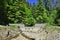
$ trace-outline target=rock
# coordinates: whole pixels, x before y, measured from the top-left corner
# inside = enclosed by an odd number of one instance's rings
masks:
[[[13,40],[29,40],[27,39],[20,34],[18,37],[10,39]]]
[[[0,37],[1,35],[0,39],[1,37],[3,39],[7,37],[6,35],[7,35],[9,28],[4,26],[2,27],[0,27]]]
[[[45,27],[47,25],[45,24],[35,24],[35,27]]]
[[[60,40],[59,38],[59,34],[58,31],[54,31],[51,33],[47,34],[47,40]]]
[[[24,24],[20,24],[17,26],[24,27],[26,26]]]

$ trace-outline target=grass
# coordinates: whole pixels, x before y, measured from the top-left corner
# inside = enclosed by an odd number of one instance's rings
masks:
[[[60,31],[60,26],[54,26],[50,25],[46,27],[47,30],[51,32],[56,31],[54,30]]]
[[[16,25],[12,25],[11,24],[10,29],[14,30],[18,28],[17,27]]]

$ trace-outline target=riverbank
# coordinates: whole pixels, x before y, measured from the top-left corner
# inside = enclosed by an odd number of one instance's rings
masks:
[[[24,30],[17,27],[13,29],[11,29],[12,27],[10,29],[10,26],[0,26],[0,40],[32,40],[33,38],[34,40],[60,40],[60,27],[56,26],[37,27],[36,28],[34,27],[32,29],[30,27],[26,27],[25,31]],[[39,30],[37,30],[38,28]],[[35,30],[34,32],[33,30]],[[32,29],[34,29],[32,30]],[[28,30],[27,30],[28,29]],[[31,31],[30,30],[31,30]],[[37,31],[36,30],[37,30]]]

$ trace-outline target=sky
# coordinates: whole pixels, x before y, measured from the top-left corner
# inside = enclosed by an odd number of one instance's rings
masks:
[[[38,0],[25,0],[31,4],[35,3],[36,5],[38,2]],[[53,8],[56,4],[56,0],[53,0],[54,1],[50,4]],[[60,4],[59,3],[59,5],[60,5]]]
[[[38,0],[25,0],[28,2],[32,4],[34,3],[37,4],[38,2]]]

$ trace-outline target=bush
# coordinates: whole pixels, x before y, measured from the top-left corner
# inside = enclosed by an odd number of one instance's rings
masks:
[[[26,26],[33,26],[35,24],[35,20],[32,18],[25,18],[23,22]]]
[[[35,19],[33,17],[32,13],[32,9],[29,9],[26,4],[25,6],[24,4],[25,12],[23,23],[27,26],[33,26],[35,23]]]

